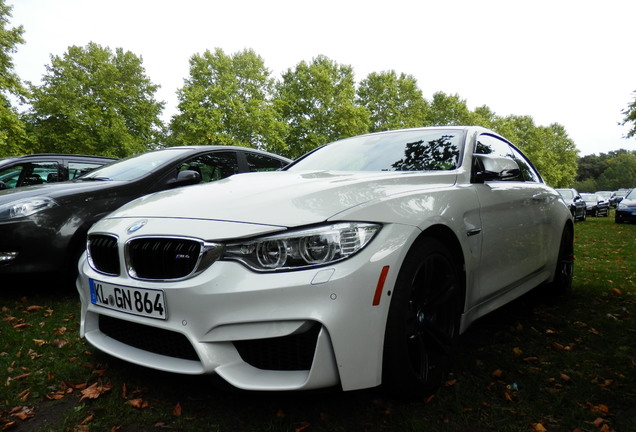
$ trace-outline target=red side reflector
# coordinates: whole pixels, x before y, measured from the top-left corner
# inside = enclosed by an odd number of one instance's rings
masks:
[[[389,269],[389,266],[384,266],[380,274],[377,286],[375,292],[372,305],[375,306],[379,305],[380,303],[381,298],[384,286]]]

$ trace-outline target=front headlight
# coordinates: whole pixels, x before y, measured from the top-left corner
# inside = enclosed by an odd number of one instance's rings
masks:
[[[11,202],[6,204],[0,205],[0,221],[10,220],[20,218],[27,217],[44,210],[57,206],[57,202],[51,198],[45,197],[33,197]]]
[[[294,270],[330,264],[350,257],[366,246],[382,226],[378,224],[346,222],[316,227],[258,238],[236,243],[227,244],[223,259],[236,260],[257,271],[269,271]]]

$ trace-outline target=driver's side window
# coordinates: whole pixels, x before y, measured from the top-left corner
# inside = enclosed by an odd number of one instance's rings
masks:
[[[237,152],[229,151],[227,152],[215,152],[197,156],[197,157],[182,163],[177,170],[179,171],[189,170],[198,172],[201,177],[200,183],[205,183],[222,179],[238,173]]]

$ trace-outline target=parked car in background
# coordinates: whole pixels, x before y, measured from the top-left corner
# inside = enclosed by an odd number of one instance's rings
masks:
[[[581,196],[576,189],[570,188],[564,189],[555,189],[561,196],[568,207],[575,221],[585,221],[587,212],[586,211],[586,204],[583,200]]]
[[[632,189],[625,188],[621,188],[616,191],[616,204],[620,203],[631,191]]]
[[[598,191],[594,193],[603,199],[603,200],[608,202],[610,207],[614,209],[617,205],[617,201],[618,201],[615,191]]]
[[[259,151],[241,147],[217,146],[186,146],[159,150],[142,154],[98,168],[72,181],[0,190],[0,277],[7,275],[59,272],[69,275],[77,274],[77,261],[85,246],[87,229],[97,220],[126,203],[145,194],[178,187],[217,180],[239,173],[279,169],[289,163],[289,159]]]
[[[594,217],[599,216],[609,216],[609,202],[605,201],[602,197],[596,194],[592,193],[581,193],[581,196],[586,205],[586,214]]]
[[[117,159],[107,157],[65,154],[33,154],[31,155],[19,156],[0,159],[0,190],[25,186],[52,183],[74,179],[88,172],[105,164],[115,161]]]
[[[570,288],[573,268],[573,221],[569,210],[555,190],[547,186],[523,154],[502,137],[482,127],[439,127],[393,131],[348,138],[319,148],[279,172],[244,174],[209,184],[151,194],[127,204],[92,226],[88,236],[87,253],[80,259],[81,335],[101,351],[142,366],[186,374],[215,373],[237,388],[256,390],[296,390],[335,386],[351,390],[383,385],[400,396],[432,393],[446,378],[458,337],[475,320],[540,285],[549,283],[550,293]]]
[[[615,223],[632,222],[636,222],[636,189],[633,189],[618,205],[615,212]]]

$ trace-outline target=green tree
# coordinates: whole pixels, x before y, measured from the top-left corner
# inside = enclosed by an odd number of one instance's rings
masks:
[[[284,124],[277,120],[272,101],[275,80],[270,77],[271,73],[265,66],[263,59],[251,50],[247,50],[228,56],[218,47],[213,53],[208,50],[201,55],[194,55],[190,60],[190,75],[183,88],[178,91],[179,113],[173,116],[170,126],[171,134],[170,142],[180,145],[197,144],[236,145],[270,150],[274,150],[280,147],[284,133]]]
[[[458,94],[452,95],[448,95],[442,92],[436,92],[433,96],[428,117],[428,124],[434,126],[459,125],[469,125],[474,124],[474,115],[469,109],[465,100],[461,99]]]
[[[568,136],[564,127],[556,123],[546,127],[537,127],[530,116],[512,116],[496,119],[493,124],[493,129],[505,137],[522,150],[542,176],[547,183],[554,187],[566,187],[572,184],[576,177],[578,152],[573,141]]]
[[[422,126],[426,124],[428,108],[428,103],[423,97],[422,92],[418,87],[416,79],[410,75],[400,74],[399,78],[394,70],[381,73],[371,73],[360,84],[357,91],[358,97],[358,104],[366,108],[370,114],[370,132]]]
[[[12,7],[6,5],[4,0],[0,0],[0,157],[27,153],[27,137],[24,124],[10,101],[12,97],[21,101],[28,95],[27,91],[14,71],[12,56],[16,51],[18,45],[24,43],[22,36],[24,30],[22,26],[8,28],[9,21],[12,16]]]
[[[165,103],[154,100],[154,94],[158,88],[145,74],[141,58],[120,48],[113,52],[94,43],[90,43],[85,47],[71,46],[62,57],[51,56],[51,65],[47,66],[42,85],[33,87],[32,111],[29,117],[41,151],[95,154],[123,157],[145,151],[161,144],[163,124],[159,118]]]
[[[355,86],[352,66],[338,64],[324,56],[319,56],[310,63],[304,61],[298,64],[294,70],[289,69],[283,75],[277,86],[276,106],[279,117],[288,127],[284,146],[275,149],[278,153],[291,157],[297,157],[319,146],[335,140],[367,132],[369,125],[369,114],[366,109],[355,104]]]
[[[623,153],[607,161],[607,167],[599,177],[597,181],[599,189],[608,190],[616,190],[622,188],[631,188],[636,186],[636,153]]]
[[[625,116],[624,120],[622,124],[624,125],[628,123],[632,123],[632,128],[627,134],[627,138],[630,138],[636,136],[636,91],[634,91],[634,101],[631,102],[626,109],[622,112]]]

